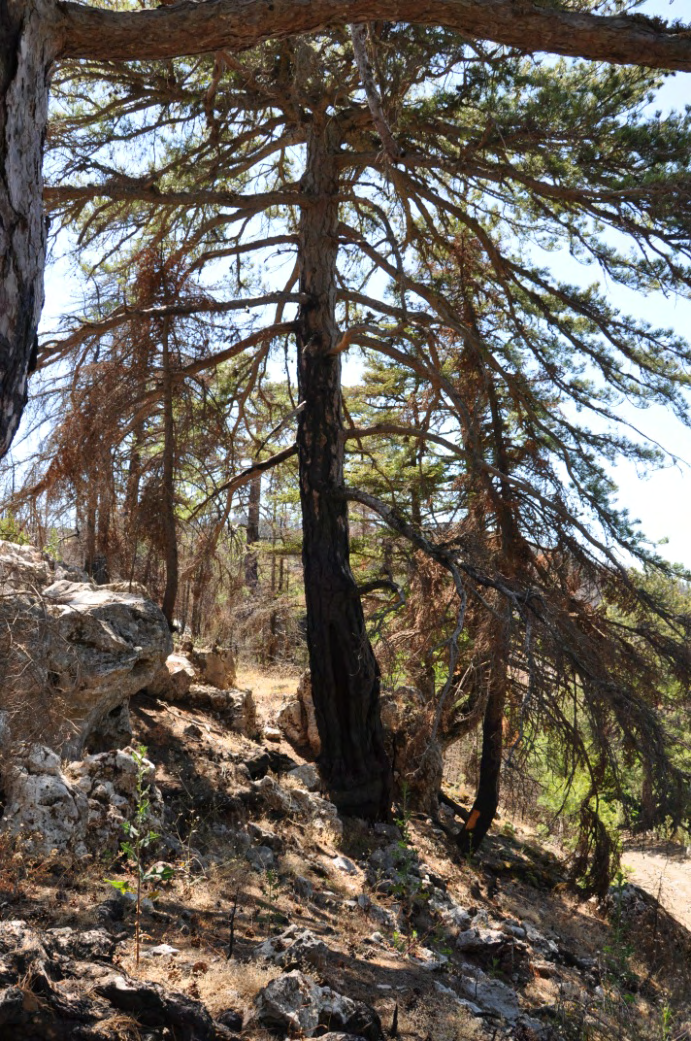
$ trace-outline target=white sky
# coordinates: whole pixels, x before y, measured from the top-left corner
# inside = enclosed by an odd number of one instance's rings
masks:
[[[632,516],[641,522],[643,529],[652,541],[669,540],[661,549],[664,556],[691,569],[691,432],[659,406],[641,411],[626,405],[623,412],[637,427],[675,455],[680,462],[642,477],[631,463],[618,465],[614,476],[619,488],[619,504],[628,508]],[[691,303],[670,301],[660,297],[643,297],[617,287],[610,287],[612,301],[624,310],[643,317],[653,326],[673,327],[682,335],[691,336]],[[55,328],[55,319],[79,306],[79,295],[74,295],[67,277],[68,266],[59,261],[49,266],[46,276],[46,305],[42,328]],[[691,74],[678,74],[663,86],[655,108],[683,108],[691,102]],[[688,17],[687,0],[647,0],[640,10],[668,18]]]

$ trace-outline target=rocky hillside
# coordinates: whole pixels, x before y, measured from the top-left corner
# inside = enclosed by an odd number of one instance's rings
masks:
[[[622,879],[603,904],[582,900],[567,886],[559,859],[518,822],[503,819],[479,857],[460,861],[453,844],[432,819],[399,811],[396,822],[372,826],[340,818],[322,792],[316,767],[294,749],[310,745],[304,683],[296,701],[297,676],[257,685],[254,695],[236,687],[233,658],[215,649],[182,648],[161,667],[168,649],[164,629],[157,650],[137,640],[139,631],[151,634],[156,610],[140,594],[96,593],[81,575],[68,603],[50,593],[49,574],[39,589],[50,631],[75,610],[88,613],[81,628],[72,618],[70,660],[113,665],[114,641],[121,640],[121,699],[115,706],[119,728],[92,727],[86,740],[65,739],[57,748],[31,740],[3,748],[4,813],[0,826],[0,1040],[5,1041],[191,1041],[317,1037],[339,1041],[500,1039],[678,1039],[689,1037],[689,932],[651,894]],[[60,699],[84,704],[87,669],[61,672]],[[104,716],[92,681],[91,719],[105,721],[113,711],[111,685],[99,688],[109,708]],[[141,917],[136,911],[137,837],[143,840]],[[144,656],[147,686],[128,699]],[[6,594],[31,600],[32,593],[14,588]],[[42,645],[56,662],[52,639]]]

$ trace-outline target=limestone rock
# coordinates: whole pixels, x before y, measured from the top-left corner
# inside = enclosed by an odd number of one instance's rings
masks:
[[[289,771],[288,777],[302,786],[311,792],[316,792],[320,790],[321,786],[321,780],[316,767],[310,763],[305,763]]]
[[[5,595],[14,590],[41,589],[52,581],[53,572],[49,563],[38,550],[29,545],[22,545],[0,540],[0,592]]]
[[[113,714],[134,694],[148,685],[170,650],[171,640],[164,616],[155,604],[134,594],[118,593],[81,582],[57,579],[35,550],[0,543],[0,570],[14,585],[0,600],[0,673],[3,677],[0,706],[6,725],[5,739],[10,738],[13,744],[24,739],[49,746],[66,758],[77,758],[85,750],[104,746],[99,731],[112,729]]]
[[[339,835],[343,833],[343,826],[335,806],[328,800],[299,788],[284,789],[273,777],[267,776],[252,784],[254,791],[270,809],[283,815],[311,821],[316,828],[329,829]]]
[[[187,657],[183,653],[174,652],[166,658],[164,663],[147,687],[148,692],[154,696],[159,697],[172,702],[184,699],[197,677],[194,667]]]
[[[234,686],[236,679],[236,666],[233,654],[230,648],[215,645],[210,648],[193,649],[187,652],[192,663],[196,668],[203,683],[221,690],[226,690]]]
[[[196,683],[191,686],[186,699],[186,704],[210,710],[220,716],[230,728],[249,737],[255,736],[257,732],[257,723],[256,706],[251,691],[231,689],[221,690],[210,685]]]
[[[275,855],[272,849],[267,846],[260,845],[246,849],[245,857],[248,861],[254,870],[260,873],[274,868],[275,863]]]
[[[319,736],[311,690],[311,681],[309,671],[305,671],[300,680],[295,699],[291,699],[281,710],[277,718],[277,723],[289,741],[297,748],[305,751],[315,759],[321,752],[321,740]]]
[[[115,750],[86,757],[83,761],[72,762],[63,769],[57,754],[42,746],[34,744],[19,750],[24,753],[14,757],[5,775],[6,809],[0,825],[3,831],[15,834],[23,832],[33,852],[48,854],[52,849],[81,856],[90,851],[115,850],[122,838],[122,821],[131,819],[135,809],[137,767],[130,750]],[[162,797],[153,783],[153,765],[148,763],[149,798],[152,806],[151,826],[155,829],[161,825],[163,809]]]
[[[515,1022],[521,1013],[516,993],[512,988],[498,980],[491,979],[479,972],[477,977],[463,976],[459,979],[458,984],[462,996],[471,1001],[482,1009],[484,1013],[501,1018],[509,1023]]]
[[[121,970],[115,972],[111,963],[114,940],[100,929],[84,933],[72,928],[52,929],[42,933],[21,921],[0,921],[0,1036],[8,1041],[36,1041],[40,1038],[55,1041],[101,1041],[106,1035],[102,1029],[104,1022],[113,1020],[119,1012],[135,1018],[144,1037],[175,1037],[176,1041],[210,1041],[217,1035],[211,1017],[201,1004],[184,994],[168,991],[156,984],[132,979]]]
[[[310,966],[321,971],[327,967],[331,953],[327,945],[308,929],[302,929],[294,923],[277,936],[270,937],[252,950],[252,958],[268,961],[285,968],[289,968]]]
[[[359,1036],[369,1041],[384,1041],[380,1020],[375,1011],[363,1002],[355,1001],[326,987],[321,987],[297,969],[270,982],[259,994],[256,1000],[256,1008],[258,1021],[270,1030],[299,1034],[309,1037],[315,1037],[320,1027],[325,1027],[333,1032],[342,1032]]]

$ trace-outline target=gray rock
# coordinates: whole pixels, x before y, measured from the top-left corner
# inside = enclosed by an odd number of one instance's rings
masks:
[[[183,653],[175,652],[169,655],[147,688],[148,692],[171,702],[183,700],[188,693],[193,682],[198,678],[192,663]]]
[[[463,996],[481,1009],[484,1014],[498,1017],[509,1023],[513,1023],[518,1019],[520,1012],[517,996],[514,990],[500,981],[487,978],[483,973],[481,978],[476,978],[465,976],[459,977],[458,986]]]
[[[110,934],[102,929],[98,929],[83,931],[68,927],[48,929],[44,936],[44,944],[51,953],[63,955],[80,960],[108,960],[112,957],[115,947],[115,942]]]
[[[162,943],[143,952],[144,957],[168,957],[173,956],[179,953],[179,949],[166,943]]]
[[[314,792],[318,791],[321,786],[321,780],[316,766],[310,763],[306,763],[290,771],[287,776],[300,784],[309,791]]]
[[[230,648],[214,645],[213,647],[188,650],[188,656],[199,673],[203,683],[215,687],[220,690],[227,690],[234,687],[236,680],[236,666],[234,657]]]
[[[246,851],[245,856],[255,871],[262,872],[271,869],[275,866],[275,856],[273,851],[267,846],[260,845],[260,846],[251,847]]]
[[[269,938],[252,950],[252,958],[265,960],[286,968],[310,966],[322,971],[327,967],[332,952],[324,942],[308,929],[300,929],[297,925],[293,924],[280,934]]]
[[[298,788],[284,788],[272,777],[266,776],[252,785],[253,789],[269,808],[284,815],[311,821],[314,827],[328,829],[340,836],[344,830],[335,806],[328,800],[317,795]]]
[[[283,846],[283,841],[275,832],[258,824],[252,822],[247,825],[248,833],[253,840],[275,851],[279,851]]]
[[[302,876],[296,876],[294,884],[294,889],[297,895],[306,900],[310,900],[314,894],[314,885],[307,879]]]
[[[256,1001],[256,1012],[258,1021],[269,1029],[289,1033],[301,1033],[307,1037],[314,1037],[320,1027],[361,1037],[368,1041],[384,1041],[381,1024],[375,1011],[363,1002],[355,1001],[326,987],[320,987],[309,977],[297,970],[285,974],[270,982],[258,995]]]
[[[54,569],[29,547],[19,547],[0,541],[0,613],[0,674],[3,678],[0,701],[12,746],[23,740],[48,746],[67,758],[76,758],[93,743],[103,748],[98,730],[111,727],[107,717],[151,681],[172,648],[168,625],[158,606],[140,596],[55,577]]]
[[[231,729],[250,737],[256,736],[257,728],[256,706],[251,691],[230,689],[222,690],[208,684],[192,683],[186,696],[185,703],[190,706],[209,710],[220,716]]]
[[[80,856],[90,851],[116,850],[122,837],[122,823],[133,818],[136,804],[137,767],[130,749],[100,753],[69,764],[63,770],[56,753],[36,744],[20,747],[5,772],[6,809],[0,824],[1,831],[26,834],[32,852],[47,854],[54,849],[63,852],[69,851]],[[146,760],[145,783],[151,805],[151,827],[157,831],[162,823],[163,804],[160,791],[154,786],[154,766]]]
[[[303,750],[315,758],[321,753],[321,741],[318,730],[311,690],[311,683],[310,674],[307,670],[301,677],[295,697],[283,706],[277,718],[277,723],[287,738],[295,747]]]
[[[343,873],[351,875],[357,874],[358,870],[356,865],[348,858],[339,854],[331,861],[334,868]]]
[[[409,960],[415,965],[428,971],[436,971],[448,964],[449,959],[446,955],[438,953],[428,948],[418,948],[416,953],[408,956]]]

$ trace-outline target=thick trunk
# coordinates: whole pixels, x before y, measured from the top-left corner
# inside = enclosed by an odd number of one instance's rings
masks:
[[[336,145],[331,128],[314,124],[308,143],[307,167],[301,187],[310,204],[302,208],[299,246],[300,290],[308,299],[299,309],[297,339],[300,400],[306,402],[298,424],[298,446],[303,527],[303,555],[308,641],[313,699],[322,748],[319,765],[332,798],[341,811],[370,818],[385,817],[390,809],[391,777],[379,713],[380,673],[367,634],[356,582],[350,568],[347,501],[343,498],[343,454],[340,356],[331,354],[338,337],[335,317],[338,210],[338,177],[335,159]]]
[[[35,364],[37,344],[36,331],[43,302],[43,271],[45,259],[45,229],[42,204],[42,151],[47,117],[48,71],[52,56],[41,3],[25,4],[11,0],[0,0],[0,457],[6,453],[18,426],[26,400],[28,378]]]

